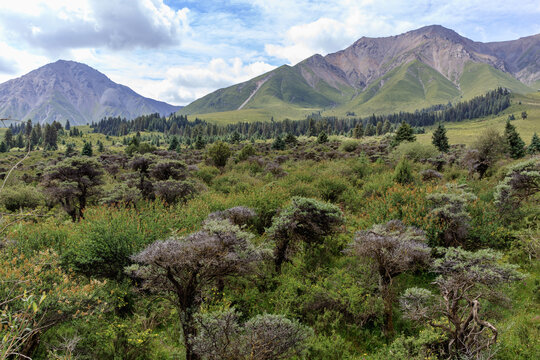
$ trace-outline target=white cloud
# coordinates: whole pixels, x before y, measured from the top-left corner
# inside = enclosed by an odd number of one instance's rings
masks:
[[[205,95],[218,88],[226,87],[238,83],[245,81],[269,71],[276,67],[263,62],[244,63],[239,57],[229,60],[221,58],[211,59],[208,65],[204,64],[177,67],[173,67],[167,70],[166,75],[166,79],[161,82],[160,86],[162,90],[160,93],[160,97],[165,100],[178,104],[185,104]]]
[[[20,4],[13,6],[6,4],[0,5],[0,26],[4,35],[12,41],[22,41],[31,46],[40,48],[50,52],[89,47],[104,47],[112,49],[128,49],[137,47],[154,48],[179,44],[183,35],[189,30],[188,16],[189,10],[185,8],[176,11],[164,4],[162,0],[94,0],[37,2],[22,0]]]

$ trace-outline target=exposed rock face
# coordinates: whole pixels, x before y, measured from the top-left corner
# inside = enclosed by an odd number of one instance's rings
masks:
[[[0,117],[7,117],[26,120],[30,119],[44,123],[56,120],[62,122],[68,120],[73,124],[84,124],[110,116],[120,116],[130,119],[143,114],[159,113],[163,115],[169,115],[181,107],[143,97],[127,87],[113,82],[105,75],[87,65],[71,61],[60,60],[35,70],[19,78],[8,81],[0,85]]]
[[[461,75],[467,62],[484,63],[502,71],[509,73],[526,84],[531,84],[540,77],[540,35],[533,36],[511,41],[492,43],[481,43],[473,41],[461,36],[452,30],[435,25],[425,27],[396,36],[381,38],[362,38],[346,49],[323,57],[317,54],[297,65],[309,68],[322,79],[326,80],[331,76],[329,72],[336,74],[344,73],[346,81],[349,85],[362,90],[375,81],[393,69],[404,64],[417,60],[431,67],[456,84]],[[320,66],[324,60],[329,66]],[[316,63],[312,58],[317,58]]]

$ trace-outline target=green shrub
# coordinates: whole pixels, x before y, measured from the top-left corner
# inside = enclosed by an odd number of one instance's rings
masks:
[[[436,156],[439,152],[436,147],[431,144],[423,144],[416,142],[402,142],[392,151],[391,156],[394,161],[398,161],[404,157],[409,160],[416,162],[424,161],[428,159]]]
[[[250,144],[246,144],[240,151],[238,157],[239,160],[242,161],[246,160],[251,156],[255,155],[256,153],[255,148]]]
[[[394,176],[394,181],[399,183],[403,185],[408,184],[414,182],[414,176],[413,176],[411,164],[404,158],[398,163],[398,164],[395,169]]]
[[[214,167],[209,167],[205,166],[207,167],[202,167],[197,171],[195,175],[205,183],[208,185],[211,185],[215,177],[220,174],[219,170]]]
[[[348,186],[342,179],[338,178],[324,178],[317,182],[317,187],[320,193],[321,198],[325,200],[325,201],[334,202],[338,201],[342,193],[347,190]]]
[[[341,144],[340,149],[345,152],[353,152],[358,148],[359,142],[360,141],[354,140],[346,140]]]
[[[224,167],[226,164],[228,159],[231,155],[231,151],[229,146],[221,141],[218,141],[212,145],[208,150],[208,155],[212,160],[216,167]]]
[[[34,187],[28,186],[15,186],[4,188],[0,193],[0,203],[9,211],[16,211],[22,209],[32,209],[44,203],[44,198],[42,194]]]

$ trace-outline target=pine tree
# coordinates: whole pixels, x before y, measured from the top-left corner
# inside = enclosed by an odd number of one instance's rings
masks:
[[[446,130],[444,126],[440,122],[436,130],[434,131],[432,139],[432,143],[442,152],[447,152],[449,149],[448,138],[446,134]]]
[[[529,146],[527,150],[529,154],[539,154],[540,152],[540,139],[537,134],[538,133],[534,133]]]
[[[297,138],[292,133],[288,133],[284,140],[286,144],[290,145],[291,146],[295,146],[298,142]]]
[[[363,125],[360,121],[355,127],[353,131],[353,137],[357,139],[363,137],[364,133]]]
[[[195,143],[195,149],[200,150],[204,149],[206,145],[204,141],[200,135],[198,136],[197,137]]]
[[[374,126],[370,123],[368,121],[368,125],[367,123],[366,128],[364,134],[366,136],[371,136],[375,135],[375,130]]]
[[[85,142],[82,150],[81,153],[82,156],[86,156],[91,157],[93,154],[93,150],[91,142]]]
[[[44,132],[44,147],[48,150],[55,150],[58,148],[57,143],[57,131],[56,127],[46,124]]]
[[[0,143],[0,153],[4,153],[8,151],[8,148],[4,141],[3,141],[1,142]]]
[[[323,131],[321,131],[318,136],[317,141],[320,144],[327,143],[329,140],[327,134]]]
[[[168,150],[171,151],[175,151],[177,148],[179,144],[178,138],[175,136],[174,135],[169,145]]]
[[[68,131],[72,128],[71,127],[69,120],[66,120],[66,123],[64,128],[67,132]]]
[[[3,141],[7,147],[8,148],[14,147],[12,146],[14,145],[13,138],[13,133],[11,129],[12,128],[7,128],[7,129],[4,135],[4,141]]]
[[[521,157],[525,156],[525,144],[516,130],[515,126],[509,122],[508,120],[506,124],[504,136],[506,140],[507,150],[511,157],[515,159],[521,158]]]
[[[20,131],[16,138],[16,144],[15,144],[17,148],[23,148],[25,147],[24,144],[23,136],[21,132]]]
[[[390,132],[391,130],[391,125],[388,119],[386,119],[383,125],[382,133],[385,134]]]
[[[413,142],[417,139],[416,138],[413,132],[413,130],[408,123],[404,122],[402,122],[396,133],[396,136],[394,140],[394,145],[398,145],[400,143],[404,141]]]
[[[231,139],[231,143],[235,144],[239,143],[241,139],[240,135],[236,130],[232,135]]]
[[[376,135],[382,135],[383,133],[383,125],[382,121],[378,121],[376,127]]]
[[[282,139],[280,135],[278,135],[275,139],[272,145],[272,149],[277,150],[284,150],[286,146],[286,144],[284,140]]]

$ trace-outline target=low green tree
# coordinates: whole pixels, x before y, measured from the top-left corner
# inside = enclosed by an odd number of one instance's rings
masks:
[[[394,181],[398,183],[403,185],[408,184],[414,182],[414,177],[412,172],[412,168],[410,163],[407,159],[403,158],[402,158],[396,167],[394,173]]]
[[[394,139],[393,144],[395,146],[404,141],[412,142],[416,141],[416,138],[413,130],[409,124],[403,121],[397,130],[396,135]]]
[[[225,142],[218,141],[212,145],[208,150],[208,155],[212,160],[215,166],[220,168],[225,166],[228,160],[232,153],[230,148]]]
[[[525,154],[525,144],[518,133],[514,125],[507,121],[505,128],[504,136],[506,141],[507,151],[511,157],[515,159],[522,158]]]
[[[531,142],[527,149],[527,152],[530,154],[536,154],[540,153],[540,139],[537,134],[536,132],[535,132],[532,137]]]
[[[448,138],[446,134],[446,130],[443,124],[441,123],[440,122],[437,128],[433,133],[432,140],[433,145],[434,145],[442,152],[447,152],[449,149]]]
[[[280,135],[277,135],[277,136],[273,142],[272,145],[272,149],[277,150],[285,150],[286,146],[286,144],[285,142]]]
[[[318,136],[317,141],[319,144],[323,144],[328,142],[329,140],[327,134],[323,131],[321,131]]]
[[[91,157],[93,156],[93,148],[91,142],[85,142],[82,149],[81,154],[82,156],[86,156]]]

